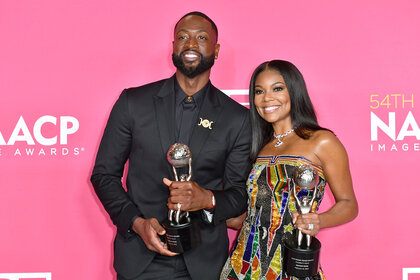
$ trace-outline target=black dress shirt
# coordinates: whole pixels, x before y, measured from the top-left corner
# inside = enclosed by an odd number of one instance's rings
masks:
[[[194,126],[198,124],[198,116],[202,103],[207,92],[210,86],[210,81],[201,89],[197,92],[191,96],[188,96],[182,89],[176,79],[175,80],[175,128],[175,137],[179,142],[180,136],[181,121],[188,121],[187,125],[187,129],[186,133],[188,134],[188,140],[192,133]],[[194,113],[192,119],[182,120],[182,118],[184,108],[183,103],[188,99],[195,103]],[[183,143],[188,144],[189,143]]]

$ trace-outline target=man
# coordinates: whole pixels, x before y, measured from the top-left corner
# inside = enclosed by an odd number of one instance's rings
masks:
[[[210,18],[199,12],[192,12],[181,18],[175,26],[173,46],[173,62],[177,69],[175,75],[168,79],[139,87],[124,90],[111,112],[99,149],[91,180],[99,198],[118,230],[114,244],[114,264],[118,279],[217,279],[228,254],[228,239],[225,220],[245,212],[247,203],[246,180],[250,169],[249,152],[251,135],[248,110],[232,100],[212,85],[209,80],[210,70],[218,55],[220,46],[217,42],[217,27]],[[182,254],[171,253],[158,237],[166,233],[161,224],[167,216],[169,208],[177,211],[178,207],[198,218],[202,239],[200,246]],[[189,146],[192,154],[192,180],[187,182],[175,182],[168,180],[174,176],[165,154],[175,142],[183,142]],[[127,192],[123,189],[121,179],[128,159]]]

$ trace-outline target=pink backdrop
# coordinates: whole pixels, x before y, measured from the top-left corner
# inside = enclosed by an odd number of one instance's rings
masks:
[[[247,89],[252,69],[262,61],[278,58],[292,61],[304,75],[321,124],[333,130],[348,149],[355,189],[360,207],[359,217],[350,224],[322,231],[318,236],[323,245],[322,264],[328,279],[420,279],[419,210],[420,186],[418,177],[420,148],[419,72],[420,58],[420,35],[419,2],[413,0],[355,1],[288,1],[280,0],[254,1],[100,1],[96,0],[38,1],[0,1],[0,229],[0,279],[18,279],[33,272],[32,279],[99,279],[113,279],[112,260],[112,240],[115,230],[89,184],[89,178],[99,141],[111,107],[123,88],[142,84],[170,76],[174,71],[170,58],[173,25],[181,15],[193,10],[200,10],[212,17],[219,27],[221,50],[212,73],[212,82],[222,90]],[[334,197],[329,192],[322,205],[321,212],[331,206]]]

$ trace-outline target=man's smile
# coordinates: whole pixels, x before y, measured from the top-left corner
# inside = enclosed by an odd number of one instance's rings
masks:
[[[199,53],[195,51],[185,51],[182,53],[182,57],[183,57],[185,61],[192,62],[196,61],[197,60],[201,58],[199,57],[201,57]]]

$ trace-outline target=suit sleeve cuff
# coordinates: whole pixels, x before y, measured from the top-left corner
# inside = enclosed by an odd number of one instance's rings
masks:
[[[132,230],[132,226],[134,221],[137,217],[141,217],[137,209],[138,208],[133,205],[128,205],[122,212],[120,216],[122,218],[119,221],[117,225],[118,231],[125,239],[129,239],[137,234]]]

